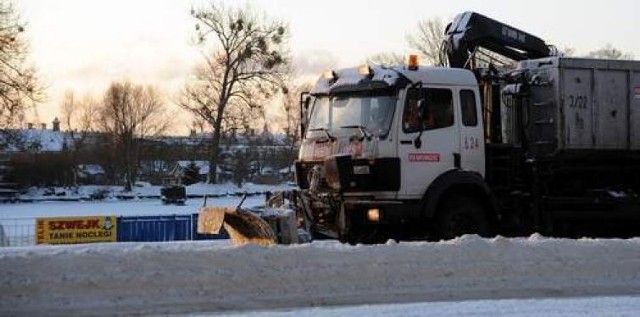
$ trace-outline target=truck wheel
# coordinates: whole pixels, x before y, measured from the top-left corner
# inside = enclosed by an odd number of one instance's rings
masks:
[[[436,239],[441,239],[448,240],[466,234],[477,234],[484,237],[490,236],[490,226],[481,203],[476,198],[464,195],[455,195],[446,197],[439,210],[438,215],[435,220],[435,226],[434,231]]]

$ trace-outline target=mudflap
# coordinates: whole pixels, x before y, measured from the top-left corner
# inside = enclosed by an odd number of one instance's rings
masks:
[[[222,227],[229,235],[233,244],[242,244],[251,243],[263,245],[272,245],[277,243],[277,238],[271,226],[259,216],[253,212],[240,209],[205,207],[200,210],[198,220],[197,229],[198,233],[207,234],[219,234]]]

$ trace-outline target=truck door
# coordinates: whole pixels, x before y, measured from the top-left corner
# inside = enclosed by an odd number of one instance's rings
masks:
[[[464,170],[478,172],[483,176],[485,171],[484,157],[484,148],[483,129],[480,121],[481,115],[479,95],[476,90],[462,88],[458,91],[460,119],[460,160],[461,164],[460,168]]]
[[[433,180],[446,171],[454,168],[454,153],[460,153],[460,134],[454,117],[454,101],[452,88],[447,87],[412,87],[407,90],[402,115],[399,136],[398,154],[401,161],[401,180],[400,199],[420,199]],[[419,104],[423,105],[425,115],[420,116]]]

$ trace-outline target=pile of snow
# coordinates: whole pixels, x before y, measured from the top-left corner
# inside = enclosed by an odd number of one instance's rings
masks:
[[[484,239],[474,236],[466,236],[452,241],[435,243],[417,242],[354,247],[331,242],[316,242],[304,245],[266,247],[253,245],[231,246],[226,242],[119,243],[87,245],[14,248],[0,248],[0,315],[72,314],[76,315],[155,314],[206,312],[224,312],[282,308],[464,300],[640,294],[640,239],[622,240],[584,239],[580,240],[548,239],[535,235],[529,238],[508,239],[504,238]]]
[[[463,316],[484,317],[511,316],[526,317],[573,317],[636,316],[640,310],[640,297],[628,296],[599,296],[586,298],[578,297],[519,299],[481,300],[405,303],[328,307],[319,307],[278,310],[269,310],[249,313],[243,312],[232,314],[225,314],[225,316],[280,317],[336,317],[351,316],[384,317],[396,316],[401,317],[411,316],[430,317],[459,317]],[[199,314],[196,316],[216,316],[213,314]]]

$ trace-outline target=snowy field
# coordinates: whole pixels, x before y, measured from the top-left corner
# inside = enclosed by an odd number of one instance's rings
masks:
[[[162,186],[152,185],[145,182],[139,182],[133,187],[131,192],[124,192],[122,186],[88,185],[76,187],[36,188],[29,189],[28,192],[19,197],[24,200],[42,201],[51,200],[89,200],[94,194],[101,193],[108,199],[115,199],[116,197],[136,199],[134,198],[154,197],[159,198]],[[263,193],[268,191],[289,190],[297,187],[286,183],[274,185],[264,185],[260,184],[246,183],[241,187],[229,183],[221,184],[211,184],[197,183],[185,187],[187,196],[197,196],[201,197],[205,195],[213,197],[245,193]]]
[[[389,243],[375,246],[350,246],[331,241],[318,241],[303,245],[263,247],[254,245],[232,246],[228,240],[151,243],[110,243],[62,246],[0,247],[0,316],[136,315],[243,316],[617,316],[636,316],[640,310],[640,239],[618,240],[592,239],[549,239],[535,235],[528,238],[507,239],[500,237],[489,239],[467,236],[446,242]],[[0,205],[0,223],[23,223],[32,230],[35,217],[111,215],[179,215],[196,213],[203,203],[203,199],[189,199],[185,206],[162,205],[158,199],[136,199],[124,201],[109,199],[102,201],[17,203]],[[208,205],[235,207],[241,199],[235,196],[209,199]],[[251,196],[244,206],[263,204],[264,196]]]
[[[585,239],[578,240],[548,239],[535,235],[528,238],[508,239],[504,238],[482,239],[476,236],[467,236],[446,242],[389,243],[375,246],[349,246],[330,241],[319,241],[304,245],[266,247],[253,245],[231,246],[228,241],[210,241],[155,243],[120,243],[66,246],[10,247],[0,249],[0,316],[64,315],[163,314],[196,314],[206,316],[231,313],[254,316],[337,316],[358,314],[369,316],[458,316],[463,315],[492,316],[608,316],[637,315],[640,305],[640,239],[620,240]]]
[[[199,208],[203,207],[204,198],[195,198],[193,199],[188,199],[184,206],[172,205],[163,205],[159,199],[151,199],[129,200],[121,201],[117,200],[95,201],[61,202],[55,202],[45,201],[30,203],[0,204],[0,219],[5,218],[23,218],[46,217],[73,216],[104,216],[108,215],[125,216],[164,215],[177,215],[198,213]],[[228,197],[214,198],[207,198],[207,206],[236,207],[241,200],[241,197],[233,196]],[[264,195],[248,197],[243,204],[245,206],[252,206],[264,204]]]

